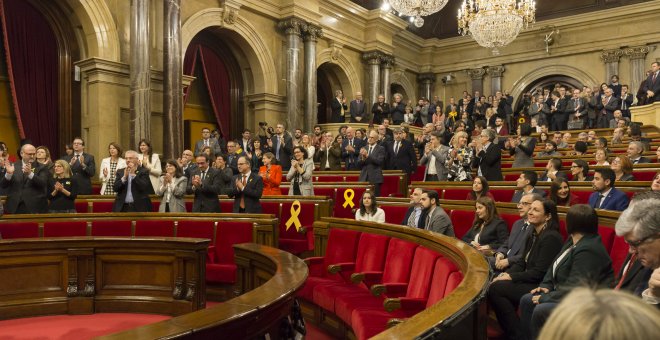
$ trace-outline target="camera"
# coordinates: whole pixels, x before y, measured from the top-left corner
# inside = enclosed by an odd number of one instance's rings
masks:
[[[266,122],[260,122],[258,123],[261,128],[262,126],[262,128],[267,126],[269,124]]]

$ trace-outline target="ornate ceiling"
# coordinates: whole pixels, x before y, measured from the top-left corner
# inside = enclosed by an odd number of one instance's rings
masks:
[[[581,14],[604,9],[644,2],[653,1],[653,0],[563,0],[537,0],[537,21],[539,21],[572,15]],[[417,35],[423,38],[437,38],[441,39],[459,36],[457,30],[457,12],[463,1],[461,0],[449,0],[448,4],[439,12],[424,18],[426,23],[420,28],[410,25],[408,29]],[[380,8],[383,0],[350,0],[353,2],[367,9],[375,9]],[[622,13],[620,19],[630,19],[625,17],[625,13]]]

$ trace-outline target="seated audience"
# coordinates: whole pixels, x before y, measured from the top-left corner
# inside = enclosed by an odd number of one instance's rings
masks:
[[[411,193],[410,198],[410,206],[407,210],[401,225],[416,228],[424,229],[424,225],[426,218],[426,212],[422,207],[420,200],[424,189],[418,188],[414,188]]]
[[[36,148],[36,161],[44,166],[48,169],[51,174],[53,173],[53,161],[52,161],[49,149],[45,146],[40,146]]]
[[[312,182],[312,178],[314,166],[313,160],[307,157],[307,150],[301,146],[297,146],[293,148],[293,154],[294,158],[291,162],[291,166],[285,178],[290,182],[290,188],[287,195],[291,196],[293,195],[300,196],[313,196],[314,194]]]
[[[569,207],[573,205],[578,204],[578,197],[571,193],[570,184],[566,178],[559,177],[551,183],[550,194],[550,199],[558,206],[565,206]]]
[[[516,191],[515,191],[511,201],[513,203],[518,203],[524,194],[535,193],[543,197],[547,194],[544,190],[535,188],[538,180],[538,176],[536,172],[530,170],[526,170],[521,173],[516,181]]]
[[[167,160],[165,168],[165,173],[160,177],[159,184],[156,190],[155,194],[161,198],[161,202],[159,206],[159,212],[187,212],[183,198],[186,193],[187,183],[187,178],[183,173],[182,169],[175,160]]]
[[[567,178],[567,174],[561,171],[562,167],[562,161],[560,158],[552,157],[548,162],[546,166],[546,170],[544,174],[541,178],[540,181],[546,182],[550,182],[555,180],[559,177]]]
[[[121,148],[117,143],[111,142],[108,146],[108,151],[109,157],[103,159],[101,163],[101,167],[99,176],[102,183],[100,195],[115,195],[114,188],[115,177],[118,169],[126,168],[126,161],[121,156],[122,152]]]
[[[656,150],[656,162],[660,163],[660,146],[658,146]]]
[[[69,164],[63,160],[57,160],[53,165],[53,176],[49,178],[49,183],[48,188],[49,196],[48,196],[50,204],[48,208],[48,213],[76,213],[75,204],[75,199],[77,195],[77,185],[75,181],[72,177],[72,173]]]
[[[572,134],[569,132],[565,132],[562,136],[562,142],[560,143],[563,147],[564,148],[569,148],[570,146],[570,141],[572,137]],[[559,148],[559,143],[558,146]]]
[[[644,144],[639,141],[630,141],[627,151],[627,155],[633,164],[650,163],[651,161],[647,157],[641,156],[644,151]]]
[[[546,145],[544,144],[551,140],[549,138],[547,132],[540,132],[539,137],[537,143],[537,144],[542,145]]]
[[[634,226],[626,240],[630,247],[634,249],[642,266],[651,270],[653,273],[647,273],[643,279],[642,284],[646,283],[648,285],[639,287],[641,291],[641,296],[643,301],[656,307],[660,304],[660,255],[660,215],[660,211],[657,206],[660,206],[660,199],[656,198],[648,198],[634,204],[633,209],[629,216],[629,222]]]
[[[623,140],[624,134],[624,128],[618,127],[613,130],[612,140],[611,138],[611,144],[621,144]]]
[[[385,223],[385,214],[384,209],[378,208],[377,201],[376,197],[369,191],[365,191],[362,196],[359,209],[356,210],[355,217],[356,221],[370,221],[382,223]]]
[[[546,141],[545,144],[545,150],[537,153],[537,157],[541,158],[550,157],[561,157],[562,155],[561,153],[557,151],[557,146],[554,141]]]
[[[117,170],[116,179],[114,185],[114,189],[116,196],[113,208],[113,212],[151,212],[153,208],[149,196],[154,191],[149,178],[149,171],[140,165],[139,154],[135,151],[129,150],[125,152],[126,168]]]
[[[561,132],[559,131],[555,132],[554,131],[553,140],[557,146],[557,148],[562,149],[569,148],[569,144],[568,143],[570,139],[570,132],[569,134],[568,132],[569,136],[567,140],[565,140],[561,137],[563,136]]]
[[[566,217],[566,226],[569,237],[556,257],[552,262],[539,286],[523,296],[520,301],[521,330],[525,339],[535,339],[543,325],[557,305],[572,289],[580,285],[588,284],[600,287],[610,287],[613,281],[612,262],[606,250],[598,233],[598,217],[594,209],[587,205],[579,204],[569,208]]]
[[[489,192],[489,188],[488,181],[482,176],[478,176],[473,180],[472,191],[467,194],[466,200],[471,200],[475,201],[481,197],[485,196],[489,197],[494,200],[494,196]]]
[[[489,304],[496,314],[498,322],[504,331],[508,339],[519,339],[521,335],[521,323],[517,311],[519,303],[522,297],[540,284],[549,268],[562,247],[562,237],[559,232],[559,220],[556,206],[551,200],[535,200],[531,204],[528,214],[526,226],[531,230],[525,233],[526,239],[523,252],[523,259],[514,263],[505,271],[494,278],[488,292],[488,298]]]
[[[594,154],[594,157],[596,161],[595,165],[598,166],[606,166],[610,165],[609,161],[608,160],[608,152],[604,149],[597,149]]]
[[[259,170],[259,174],[262,178],[264,185],[263,196],[282,195],[280,187],[281,182],[282,178],[282,170],[281,166],[273,163],[276,162],[275,157],[271,152],[268,152],[263,155],[263,166],[261,166]]]
[[[613,160],[610,167],[614,172],[616,177],[616,181],[634,181],[635,179],[634,175],[632,174],[633,170],[633,165],[631,161],[628,157],[624,156],[616,156]]]
[[[573,181],[590,181],[594,178],[588,175],[589,171],[589,166],[587,162],[582,159],[575,159],[572,163],[570,169]]]
[[[488,197],[481,197],[476,201],[475,206],[476,213],[473,225],[463,238],[463,241],[474,247],[478,250],[486,254],[492,253],[496,249],[497,249],[507,241],[508,235],[508,229],[506,223],[500,218],[496,208],[494,200]]]
[[[463,131],[455,133],[451,141],[448,153],[446,166],[449,172],[448,177],[448,181],[470,181],[472,177],[471,165],[474,158],[473,149],[467,146],[468,138],[468,134]]]
[[[629,200],[626,194],[616,189],[614,186],[616,180],[614,171],[606,168],[599,169],[595,169],[594,178],[592,182],[593,188],[595,192],[590,195],[589,200],[589,206],[598,209],[621,211],[625,210],[628,206]]]
[[[592,339],[596,337],[600,340],[654,340],[660,332],[660,312],[655,308],[646,306],[634,297],[628,294],[611,290],[595,290],[588,288],[576,288],[567,295],[563,302],[559,304],[544,326],[539,336],[539,340],[573,339]]]
[[[453,226],[449,217],[442,207],[439,206],[439,196],[436,190],[424,190],[421,196],[420,202],[425,212],[426,218],[425,217],[424,229],[437,233],[452,237],[455,237]]]
[[[512,167],[516,168],[523,167],[534,167],[533,151],[536,145],[536,139],[531,137],[531,126],[528,124],[521,124],[518,128],[518,138],[509,138],[508,145],[509,143],[509,152],[511,156],[514,156],[514,161]]]
[[[660,191],[660,171],[658,171],[654,177],[654,178],[651,184],[651,190],[654,191]]]

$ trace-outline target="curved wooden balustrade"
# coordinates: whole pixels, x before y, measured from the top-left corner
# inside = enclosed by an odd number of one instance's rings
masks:
[[[236,263],[239,267],[240,275],[244,277],[243,294],[235,298],[211,308],[200,310],[157,323],[110,335],[97,338],[105,340],[142,339],[251,339],[270,333],[271,338],[277,338],[281,319],[290,314],[291,308],[296,292],[304,283],[308,274],[308,269],[305,263],[297,257],[274,248],[253,244],[234,245]]]
[[[333,218],[324,218],[314,224],[314,232],[316,245],[315,252],[317,256],[322,256],[325,252],[329,230],[334,228],[347,229],[367,233],[384,235],[409,241],[421,245],[442,255],[455,263],[464,275],[462,282],[450,295],[434,305],[399,324],[377,335],[374,339],[405,339],[437,337],[451,339],[484,339],[486,323],[485,295],[489,282],[490,274],[488,264],[480,253],[462,241],[427,231],[394,225]]]
[[[143,239],[78,237],[80,238],[51,238],[4,240],[0,241],[0,319],[5,319],[52,314],[85,314],[109,312],[154,313],[173,315],[180,315],[204,308],[206,300],[204,273],[208,240],[185,238],[163,238]]]

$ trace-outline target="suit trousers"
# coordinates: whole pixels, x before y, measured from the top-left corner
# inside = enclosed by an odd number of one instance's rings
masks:
[[[375,183],[374,186],[374,196],[376,197],[380,197],[380,191],[382,183]]]
[[[518,306],[520,302],[521,297],[539,285],[527,283],[516,283],[509,280],[495,282],[489,287],[488,296],[489,305],[496,314],[498,322],[505,333],[507,339],[521,339],[520,319],[517,313]]]
[[[532,301],[533,294],[527,292],[520,300],[521,324],[522,339],[533,340],[537,338],[543,326],[549,317],[552,311],[557,305],[557,303],[546,302],[546,303],[535,304]]]
[[[564,114],[559,114],[555,113],[553,116],[552,125],[550,129],[552,131],[556,131],[567,130],[568,117]]]

